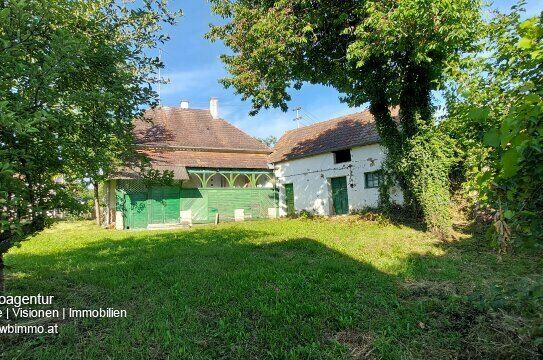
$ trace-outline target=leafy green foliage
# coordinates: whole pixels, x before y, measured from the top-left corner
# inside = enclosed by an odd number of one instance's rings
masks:
[[[468,190],[473,190],[482,206],[495,209],[502,215],[498,215],[499,220],[509,224],[512,230],[511,242],[517,239],[517,245],[543,245],[543,133],[543,40],[543,16],[535,17],[521,22],[522,6],[521,2],[509,15],[497,14],[487,25],[485,41],[477,53],[465,57],[453,71],[453,81],[449,95],[449,106],[451,113],[444,125],[458,141]],[[493,230],[491,234],[495,239],[501,235]]]
[[[382,144],[387,150],[391,165],[390,170],[415,209],[426,204],[419,196],[420,192],[412,193],[410,181],[414,178],[398,171],[400,162],[423,161],[408,155],[408,141],[422,132],[421,126],[433,124],[430,93],[441,81],[446,62],[457,57],[459,52],[469,47],[479,22],[479,1],[461,0],[359,1],[352,0],[339,2],[298,0],[294,1],[230,1],[214,0],[213,11],[229,20],[226,24],[212,27],[207,37],[213,40],[220,39],[233,50],[234,55],[223,55],[222,59],[232,77],[221,80],[226,87],[232,87],[245,99],[251,99],[253,106],[253,114],[262,108],[279,107],[286,111],[291,88],[299,89],[307,82],[333,86],[344,95],[342,100],[353,106],[359,106],[369,102],[371,112],[375,117]],[[431,229],[446,230],[448,223],[434,223],[441,215],[424,218]],[[393,121],[390,108],[400,106],[400,127]],[[435,179],[429,176],[422,184],[428,185]],[[438,187],[444,188],[445,179],[440,179]],[[415,164],[403,168],[414,169]],[[428,215],[433,209],[422,212]],[[445,203],[436,199],[435,203]]]
[[[453,156],[450,149],[451,140],[447,136],[435,130],[429,129],[412,138],[407,142],[408,150],[399,163],[399,172],[403,174],[420,206],[424,218],[431,231],[447,236],[451,226],[451,216],[448,175]]]
[[[273,148],[276,143],[277,143],[278,139],[274,136],[271,135],[265,138],[256,138],[265,145],[271,148]]]
[[[155,95],[150,86],[154,72],[161,66],[159,61],[146,55],[146,50],[167,39],[160,32],[163,23],[173,23],[177,14],[169,11],[164,0],[146,1],[139,6],[104,0],[90,2],[60,0],[46,1],[0,1],[0,198],[3,203],[0,227],[0,258],[14,236],[21,236],[28,230],[41,228],[48,210],[63,210],[77,203],[66,199],[77,192],[72,184],[91,179],[95,184],[107,177],[113,167],[133,156],[132,120],[141,114],[142,106],[155,104]]]

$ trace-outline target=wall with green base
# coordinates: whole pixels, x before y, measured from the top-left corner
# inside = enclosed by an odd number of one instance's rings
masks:
[[[216,214],[219,213],[219,221],[233,221],[235,209],[244,209],[246,220],[268,218],[268,209],[277,207],[277,200],[278,196],[275,190],[270,188],[181,188],[180,183],[173,186],[157,186],[147,187],[142,181],[134,180],[124,180],[118,182],[117,191],[117,209],[123,211],[125,229],[132,229],[145,228],[150,224],[175,223],[179,222],[179,211],[192,210],[192,223],[211,223],[215,221]]]

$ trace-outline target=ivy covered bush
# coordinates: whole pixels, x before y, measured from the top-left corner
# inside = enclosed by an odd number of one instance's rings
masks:
[[[447,146],[451,141],[447,136],[434,129],[428,127],[407,142],[408,148],[403,158],[399,160],[399,170],[404,176],[415,200],[419,206],[426,223],[428,230],[446,237],[451,229],[451,213],[448,175],[452,157],[451,147]]]

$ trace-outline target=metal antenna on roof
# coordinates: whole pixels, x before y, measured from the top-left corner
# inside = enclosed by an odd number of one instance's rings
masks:
[[[293,111],[296,111],[296,117],[292,120],[297,122],[297,128],[300,128],[300,121],[302,118],[299,114],[299,112],[302,108],[299,106],[295,108],[294,107]]]
[[[158,105],[161,106],[161,80],[162,82],[161,75],[161,68],[159,65],[158,72]],[[163,61],[162,60],[162,49],[160,48],[158,49],[159,53],[159,62]]]

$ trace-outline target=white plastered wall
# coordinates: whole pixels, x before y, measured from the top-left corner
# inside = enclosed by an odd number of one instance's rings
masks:
[[[351,161],[338,164],[334,164],[334,153],[328,153],[282,162],[275,165],[275,174],[279,191],[279,212],[280,216],[286,215],[286,206],[284,184],[292,183],[294,190],[294,202],[296,211],[306,210],[317,215],[330,215],[332,211],[332,200],[330,182],[330,178],[346,176],[347,182],[349,209],[354,210],[366,207],[376,207],[378,203],[378,188],[365,188],[364,173],[380,170],[385,156],[383,148],[376,144],[351,148]],[[392,187],[391,192],[392,201],[399,203],[403,203],[403,196],[398,187]]]

